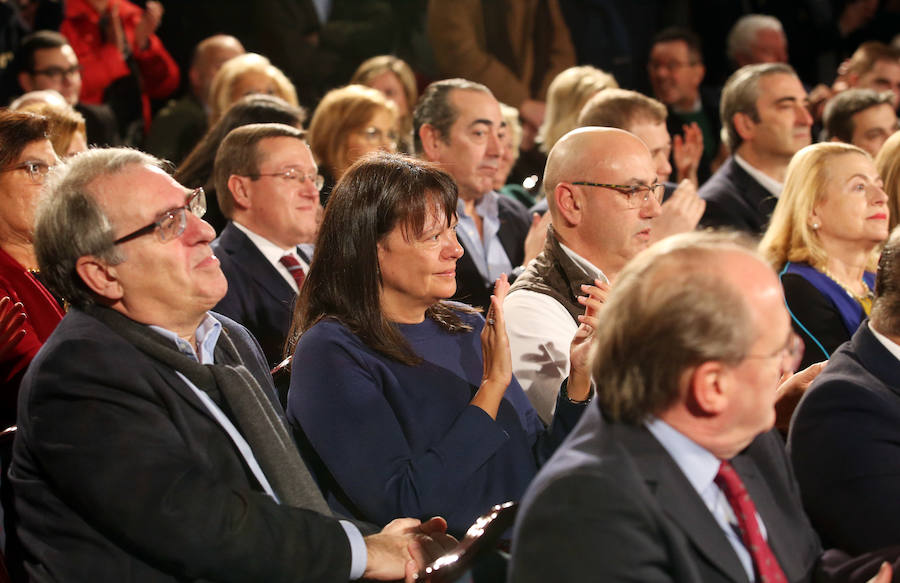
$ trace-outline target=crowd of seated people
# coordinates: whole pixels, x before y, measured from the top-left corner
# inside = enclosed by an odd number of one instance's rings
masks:
[[[413,579],[495,504],[521,502],[508,559],[473,580],[889,581],[900,562],[900,534],[893,509],[900,369],[900,238],[890,230],[900,222],[900,41],[900,9],[870,0],[817,16],[813,29],[827,32],[818,62],[791,43],[809,9],[720,10],[700,0],[646,3],[646,22],[617,0],[603,9],[610,53],[597,57],[597,11],[572,0],[363,3],[373,25],[409,24],[366,50],[328,20],[353,13],[348,2],[265,2],[280,30],[304,23],[297,51],[345,45],[342,84],[323,87],[316,67],[304,78],[246,27],[212,16],[182,64],[169,54],[162,3],[115,0],[13,1],[17,34],[0,40],[0,181],[0,429],[17,425],[11,450],[0,443],[0,533],[13,581],[92,580],[336,581]],[[720,25],[720,47],[697,35],[704,11]],[[402,47],[426,45],[415,58]]]

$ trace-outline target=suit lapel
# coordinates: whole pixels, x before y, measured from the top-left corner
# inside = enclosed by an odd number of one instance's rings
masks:
[[[741,563],[721,528],[699,495],[674,461],[660,444],[645,428],[616,425],[619,439],[630,452],[650,491],[654,493],[662,510],[672,522],[686,537],[698,553],[733,581],[746,583],[748,579]]]
[[[247,236],[230,222],[224,229],[220,238],[222,248],[231,256],[236,268],[242,270],[275,300],[290,306],[296,294],[292,288]]]
[[[754,212],[757,214],[759,222],[759,228],[764,229],[767,224],[777,202],[777,199],[748,173],[732,158],[728,161],[733,165],[731,169],[734,180],[738,187],[738,191],[740,195]]]
[[[900,364],[897,360],[871,332],[868,325],[868,320],[865,320],[859,327],[851,339],[851,345],[853,352],[859,359],[865,368],[873,374],[894,392],[900,395]]]

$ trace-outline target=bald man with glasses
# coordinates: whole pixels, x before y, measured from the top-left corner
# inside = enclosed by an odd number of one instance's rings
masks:
[[[578,331],[585,310],[596,314],[618,273],[631,258],[650,244],[655,218],[659,216],[664,187],[658,180],[655,163],[646,145],[630,132],[609,128],[586,127],[574,130],[559,140],[549,154],[543,182],[552,222],[544,249],[516,281],[504,303],[515,375],[541,417],[547,424],[551,419],[560,382],[568,376],[570,344]]]

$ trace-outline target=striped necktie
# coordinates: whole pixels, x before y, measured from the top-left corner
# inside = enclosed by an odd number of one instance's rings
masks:
[[[279,262],[287,268],[297,285],[298,290],[302,288],[303,283],[305,279],[305,274],[299,261],[293,254],[287,254],[279,257]]]

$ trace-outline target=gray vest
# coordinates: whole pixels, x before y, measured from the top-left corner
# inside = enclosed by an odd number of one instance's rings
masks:
[[[583,284],[593,285],[592,278],[566,254],[559,244],[552,226],[549,226],[544,249],[516,280],[508,293],[514,293],[519,290],[527,290],[548,295],[565,307],[577,324],[577,316],[584,313],[584,307],[576,301],[577,296],[584,295],[580,287]]]

